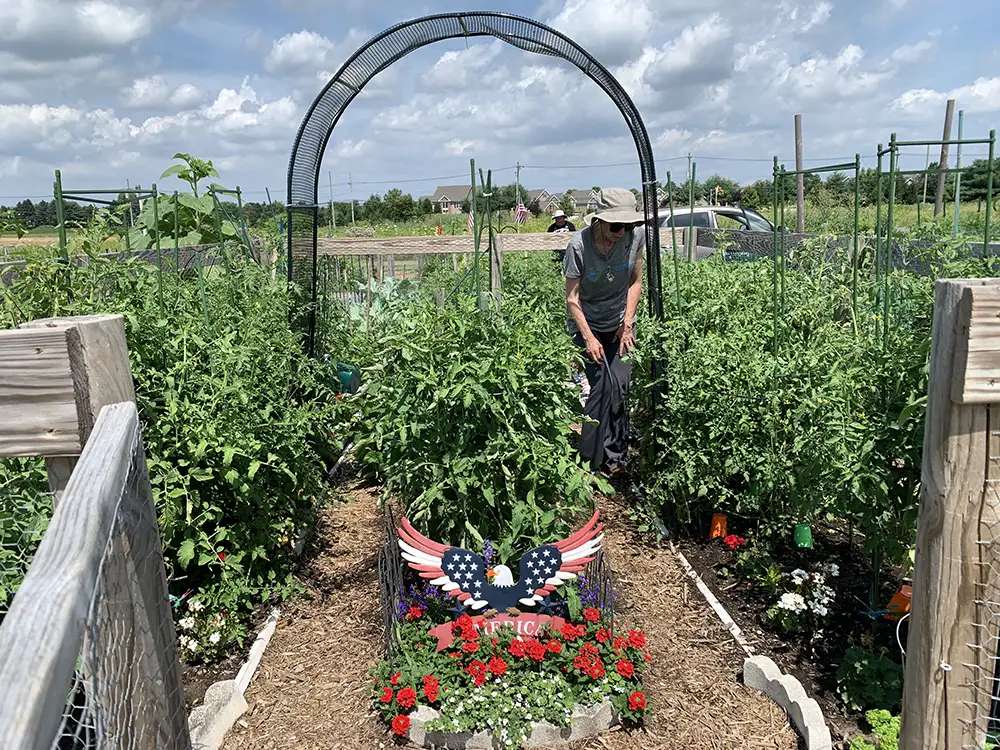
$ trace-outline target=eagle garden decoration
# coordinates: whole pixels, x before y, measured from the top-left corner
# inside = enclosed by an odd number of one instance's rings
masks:
[[[497,565],[488,570],[481,555],[466,549],[439,544],[423,536],[404,518],[398,531],[402,556],[421,577],[453,596],[466,607],[476,612],[487,610],[510,613],[536,607],[562,583],[575,579],[601,548],[603,523],[599,523],[596,511],[585,526],[564,540],[534,548],[522,555],[518,562],[519,579],[514,582],[512,570],[505,565]]]

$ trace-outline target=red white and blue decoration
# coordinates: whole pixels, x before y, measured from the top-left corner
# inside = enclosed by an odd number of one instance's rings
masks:
[[[466,549],[440,544],[423,536],[404,518],[398,531],[402,556],[421,577],[455,597],[468,608],[477,611],[487,608],[500,612],[524,608],[534,608],[566,581],[573,580],[596,556],[601,547],[603,523],[599,523],[596,512],[584,527],[564,540],[534,548],[522,555],[518,562],[518,582],[514,582],[512,570],[504,564],[488,569],[481,555]]]

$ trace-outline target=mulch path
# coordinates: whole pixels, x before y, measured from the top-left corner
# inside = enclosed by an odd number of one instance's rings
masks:
[[[368,704],[368,669],[379,659],[380,625],[375,544],[381,535],[376,490],[352,485],[345,502],[323,510],[314,554],[301,576],[312,597],[295,603],[283,614],[247,696],[250,708],[227,738],[226,750],[322,750],[392,747],[395,743]],[[771,701],[738,683],[744,656],[689,582],[669,549],[655,547],[633,534],[621,495],[600,500],[607,525],[605,543],[617,577],[618,613],[625,623],[645,630],[655,660],[644,684],[654,712],[642,730],[614,731],[563,748],[570,750],[795,750],[798,741],[785,716]]]

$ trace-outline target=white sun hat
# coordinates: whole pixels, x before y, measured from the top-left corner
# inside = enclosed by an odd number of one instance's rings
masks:
[[[566,216],[565,212],[561,210],[556,210],[551,216],[553,219]]]
[[[597,209],[585,219],[585,223],[592,223],[595,218],[608,223],[642,224],[646,221],[645,214],[637,211],[637,198],[631,190],[623,188],[602,188],[597,195]]]

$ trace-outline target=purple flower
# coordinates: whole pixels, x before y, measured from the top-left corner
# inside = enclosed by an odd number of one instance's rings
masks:
[[[483,545],[483,554],[484,562],[487,568],[492,567],[492,566],[496,559],[496,550],[491,540],[485,539]]]

